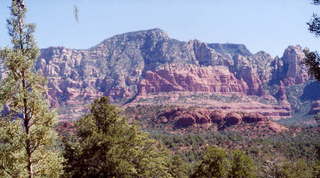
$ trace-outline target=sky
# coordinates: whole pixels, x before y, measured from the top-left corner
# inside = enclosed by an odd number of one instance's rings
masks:
[[[311,4],[311,0],[190,0],[24,0],[29,10],[27,14],[27,21],[38,25],[35,34],[39,47],[44,48],[52,46],[63,46],[68,48],[81,49],[89,48],[108,38],[121,33],[156,28],[160,28],[169,34],[170,37],[180,40],[185,41],[196,39],[204,42],[213,43],[238,43],[245,44],[250,51],[254,53],[262,50],[267,52],[274,56],[281,56],[285,48],[290,45],[299,45],[310,48],[312,50],[320,49],[320,38],[315,38],[314,35],[308,32],[306,23],[310,20],[313,13],[320,13],[320,6],[315,6]],[[6,20],[10,14],[8,8],[11,0],[0,0],[0,47],[10,45],[6,27]],[[75,19],[73,13],[75,4],[79,10],[79,23]]]

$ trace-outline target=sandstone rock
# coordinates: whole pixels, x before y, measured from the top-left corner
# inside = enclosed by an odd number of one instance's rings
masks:
[[[283,101],[287,101],[286,89],[284,84],[281,80],[278,92],[276,95],[279,100],[283,102]]]
[[[210,113],[211,122],[219,125],[223,123],[225,117],[225,113],[221,111],[212,111],[214,112]]]
[[[277,134],[288,131],[289,129],[275,122],[269,121],[262,121],[260,122],[247,124],[243,124],[235,125],[232,127],[228,127],[224,129],[226,130],[230,130],[232,131],[244,133],[249,136],[253,138],[261,136],[269,136],[275,134]]]
[[[262,89],[261,90],[262,83],[257,72],[257,68],[255,66],[254,68],[250,58],[244,56],[236,55],[234,58],[235,65],[233,66],[233,70],[236,74],[237,78],[244,80],[248,86],[249,90],[248,89],[248,94],[253,95],[261,95]]]
[[[207,45],[214,49],[218,52],[223,54],[228,53],[232,56],[237,55],[247,56],[251,56],[252,55],[250,51],[247,49],[245,45],[241,44],[233,44],[227,43],[223,44],[219,43],[212,43]]]
[[[41,50],[41,54],[35,66],[37,71],[48,78],[48,97],[53,107],[59,108],[60,117],[64,119],[74,119],[87,110],[87,104],[91,103],[94,99],[104,95],[110,96],[112,102],[119,104],[134,103],[140,97],[157,97],[165,94],[171,97],[176,97],[176,95],[170,95],[169,92],[183,92],[191,96],[196,93],[217,94],[225,95],[236,94],[240,96],[265,96],[267,92],[262,87],[273,81],[283,81],[285,86],[305,82],[308,78],[305,68],[300,63],[304,57],[300,46],[290,46],[285,52],[282,58],[273,58],[265,52],[260,52],[253,54],[242,44],[209,44],[194,40],[187,42],[180,41],[170,38],[167,33],[159,29],[148,30],[128,33],[115,36],[105,40],[93,47],[85,50],[69,49],[62,47],[52,47]],[[269,108],[264,114],[277,117],[290,116],[290,111],[283,111],[289,108],[286,102],[280,110],[273,105],[263,106]],[[243,107],[231,106],[226,106],[221,102],[214,106],[219,109],[226,108],[243,110]],[[3,65],[0,64],[1,77],[5,76]],[[211,101],[202,104],[210,105]],[[176,98],[168,98],[170,102]],[[282,93],[281,97],[286,96]]]
[[[252,113],[230,112],[225,114],[225,112],[220,110],[214,110],[202,108],[178,108],[174,109],[165,111],[158,116],[156,120],[157,123],[163,123],[162,120],[170,121],[164,123],[171,123],[171,129],[192,129],[201,128],[217,130],[214,128],[218,128],[220,130],[231,130],[244,132],[252,129],[257,132],[262,131],[268,133],[277,133],[289,130],[285,127],[273,122],[261,114],[257,113]]]
[[[290,130],[284,126],[281,125],[274,122],[266,122],[262,124],[265,124],[261,127],[266,127],[273,131],[273,132],[278,133]]]
[[[162,67],[154,71],[148,71],[145,73],[144,78],[140,83],[139,90],[141,95],[146,95],[150,93],[170,92],[175,91],[201,92],[216,93],[240,93],[247,94],[249,90],[247,84],[243,81],[236,78],[225,66],[220,66],[198,67],[194,65],[184,65],[170,64]]]
[[[196,120],[192,115],[188,114],[182,114],[184,115],[180,116],[175,124],[175,127],[178,128],[184,128],[192,126],[196,124]]]
[[[245,114],[242,119],[243,122],[248,123],[255,123],[263,121],[267,121],[268,119],[264,116],[260,114],[256,113],[251,113],[253,114]]]
[[[283,80],[286,86],[287,85],[300,84],[308,80],[309,78],[307,70],[307,66],[303,65],[303,60],[305,57],[303,50],[300,46],[289,46],[285,51],[283,55],[282,59],[284,62],[284,68],[287,69],[285,76]]]
[[[228,127],[230,126],[239,124],[242,120],[242,116],[240,114],[236,113],[229,113],[229,115],[228,113],[224,119],[224,127]]]
[[[252,64],[256,70],[258,75],[261,82],[262,83],[268,83],[272,78],[272,72],[273,68],[272,64],[276,59],[274,58],[269,54],[263,51],[260,51],[253,55]]]

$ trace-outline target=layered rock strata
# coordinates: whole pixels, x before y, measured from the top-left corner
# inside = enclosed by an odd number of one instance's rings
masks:
[[[276,123],[270,120],[266,117],[258,113],[232,112],[225,112],[220,110],[200,109],[194,109],[176,108],[159,114],[155,120],[156,123],[163,124],[171,124],[173,129],[199,128],[205,128],[207,129],[215,127],[218,130],[234,129],[239,131],[242,127],[251,128],[255,128],[256,130],[265,131],[277,133],[289,130],[287,128]],[[237,126],[241,126],[240,128]]]
[[[290,107],[285,96],[285,87],[296,84],[302,83],[309,79],[306,70],[301,63],[304,57],[301,46],[289,46],[282,58],[276,57],[274,58],[264,52],[253,54],[243,45],[233,44],[216,44],[204,43],[197,40],[186,42],[176,40],[171,38],[163,31],[159,29],[150,30],[127,33],[112,37],[91,48],[83,50],[69,49],[62,47],[53,47],[41,50],[41,54],[36,64],[36,70],[48,78],[49,98],[53,106],[59,109],[62,119],[78,118],[86,110],[86,106],[96,98],[103,95],[109,96],[114,103],[121,104],[131,104],[139,102],[144,103],[143,98],[154,98],[167,95],[168,104],[181,103],[172,92],[178,92],[190,97],[202,93],[206,95],[235,95],[243,97],[251,97],[251,102],[243,106],[236,101],[232,101],[226,104],[214,99],[193,98],[194,101],[185,104],[200,104],[207,107],[230,107],[234,110],[246,108],[259,108],[265,111],[265,115],[275,118],[290,117]],[[282,82],[282,86],[279,97],[271,94],[267,88],[271,85],[280,85]],[[160,104],[156,99],[150,104]],[[248,113],[255,110],[248,109]],[[277,112],[282,109],[286,112]],[[276,115],[281,117],[272,117]]]

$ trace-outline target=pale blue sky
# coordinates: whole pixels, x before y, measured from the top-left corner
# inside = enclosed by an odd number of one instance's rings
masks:
[[[320,38],[317,39],[307,31],[306,22],[310,20],[313,12],[320,12],[320,7],[313,6],[309,0],[196,0],[25,0],[29,8],[28,17],[28,21],[33,22],[37,24],[36,36],[38,43],[41,48],[52,46],[64,46],[70,48],[88,48],[95,45],[101,41],[114,35],[126,32],[156,28],[160,28],[167,32],[172,38],[185,41],[193,39],[198,39],[205,42],[234,43],[243,43],[253,52],[257,52],[263,50],[273,55],[282,55],[284,49],[289,45],[299,44],[312,49],[320,49]],[[0,46],[4,46],[8,45],[8,40],[5,20],[9,15],[8,7],[10,0],[0,0]],[[73,7],[76,3],[80,11],[80,23],[76,23],[73,14]]]

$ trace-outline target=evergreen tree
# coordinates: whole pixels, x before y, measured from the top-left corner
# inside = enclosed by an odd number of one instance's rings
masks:
[[[318,178],[320,178],[320,145],[317,145],[316,148],[317,152],[316,153],[316,158],[313,168],[313,177]]]
[[[306,56],[304,63],[308,66],[309,70],[309,73],[313,76],[319,81],[320,81],[320,57],[318,53],[319,52],[312,52],[308,50],[305,50],[304,52]],[[309,23],[307,23],[308,27],[308,29],[311,33],[315,34],[316,38],[320,36],[320,17],[316,14],[315,13]],[[313,4],[316,5],[320,5],[320,1],[318,0],[313,0]]]
[[[149,139],[147,135],[139,130],[136,126],[128,124],[125,118],[121,117],[119,111],[115,106],[111,105],[107,97],[102,97],[102,98],[95,100],[91,107],[90,113],[78,121],[76,125],[77,125],[76,141],[70,142],[66,145],[66,151],[65,153],[67,161],[66,170],[67,176],[74,177],[119,177],[123,178],[128,177],[173,177],[170,173],[168,154],[164,148],[153,140]]]
[[[251,158],[239,150],[237,150],[233,152],[231,164],[231,169],[228,176],[230,177],[228,178],[251,178],[256,177],[256,170],[253,162]]]
[[[318,178],[320,178],[320,162],[318,159],[313,167],[313,177]]]
[[[187,163],[183,160],[182,160],[180,156],[176,155],[171,158],[170,167],[170,173],[173,177],[180,178],[187,178],[188,176],[188,169],[189,171]]]
[[[228,159],[227,154],[222,148],[214,147],[208,147],[202,159],[200,164],[196,169],[192,176],[190,177],[195,178],[208,178],[206,177],[215,178],[224,178],[228,176],[228,172],[230,168],[230,163]]]
[[[317,36],[317,37],[320,36],[320,19],[317,14],[314,14],[312,18],[309,23],[307,23],[309,31]],[[312,0],[314,5],[320,5],[320,1],[318,0]]]
[[[0,177],[58,177],[62,172],[62,157],[56,147],[56,134],[53,128],[55,123],[55,114],[48,109],[48,104],[44,101],[45,87],[45,80],[34,72],[34,63],[38,56],[39,51],[34,41],[33,34],[35,27],[33,24],[25,24],[25,20],[26,8],[23,0],[13,0],[10,8],[11,12],[11,18],[7,20],[9,34],[11,38],[12,48],[8,48],[1,50],[1,55],[0,57],[5,65],[6,75],[1,82],[0,89],[0,100],[2,107],[2,112],[0,120]]]
[[[304,63],[309,69],[308,71],[310,75],[315,77],[316,80],[320,81],[320,57],[318,53],[319,52],[313,52],[306,49],[304,51],[306,58],[304,59]]]

